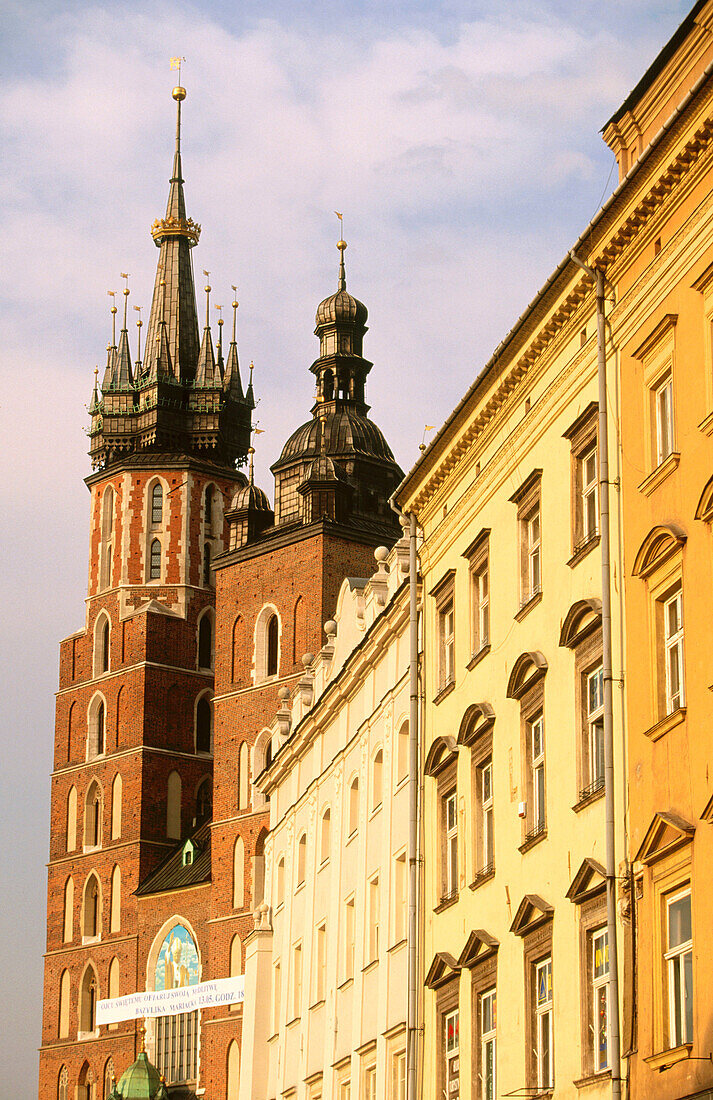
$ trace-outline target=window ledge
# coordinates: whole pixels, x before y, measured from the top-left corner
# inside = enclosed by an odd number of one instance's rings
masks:
[[[674,470],[678,467],[680,459],[680,452],[672,452],[668,457],[659,464],[638,486],[638,490],[646,496],[650,496]]]
[[[330,857],[328,856],[323,859],[318,868],[318,872],[321,872],[324,868],[328,866],[330,862]]]
[[[279,1031],[277,1031],[270,1035],[266,1041],[269,1045],[273,1044],[279,1037]]]
[[[296,1025],[300,1023],[301,1018],[300,1016],[296,1016],[287,1022],[286,1027],[288,1029],[293,1029]]]
[[[378,814],[382,808],[383,804],[381,800],[376,806],[374,806],[370,812],[370,820],[374,818]]]
[[[325,998],[323,997],[309,1006],[310,1013],[311,1012],[318,1009],[324,1007],[325,1003]]]
[[[650,728],[645,731],[645,736],[651,740],[656,741],[667,734],[677,726],[685,721],[686,713],[686,708],[682,707],[677,709]]]
[[[541,589],[526,599],[526,600],[520,607],[514,617],[518,622],[522,621],[530,612],[530,611],[542,601],[542,591]]]
[[[296,894],[303,890],[305,886],[305,881],[304,879],[299,882],[296,885],[294,893]]]
[[[82,936],[82,945],[89,945],[98,943],[102,940],[100,935],[93,935],[91,936]]]
[[[469,886],[470,890],[475,890],[487,882],[493,879],[495,875],[495,865],[490,865],[477,872],[477,873],[473,881]]]
[[[575,547],[571,558],[567,561],[567,565],[571,568],[573,568],[594,549],[600,544],[600,535],[597,533]]]
[[[679,1062],[690,1058],[693,1043],[687,1043],[658,1053],[644,1059],[648,1066],[661,1072],[669,1068]]]
[[[547,838],[547,830],[546,826],[539,830],[527,835],[524,842],[518,848],[519,852],[523,854]]]
[[[611,1070],[607,1069],[586,1075],[577,1080],[573,1081],[574,1086],[578,1089],[582,1089],[594,1085],[602,1083],[600,1082],[611,1080]]]
[[[344,990],[353,985],[354,978],[351,976],[342,981],[338,986],[338,990]]]
[[[358,828],[356,828],[348,835],[345,842],[345,846],[351,843],[358,834]]]
[[[455,679],[453,679],[440,689],[439,690],[433,699],[433,704],[437,705],[448,695],[455,689]]]
[[[468,670],[472,670],[483,658],[487,656],[491,649],[491,644],[488,642],[475,652],[466,666]]]
[[[90,1040],[99,1038],[100,1034],[99,1028],[94,1029],[96,1030],[90,1031],[79,1031],[77,1034],[77,1041],[83,1041]]]
[[[390,946],[387,953],[395,953],[399,949],[403,947],[407,942],[405,937],[399,940]]]
[[[379,962],[378,958],[372,960],[363,967],[362,968],[362,973],[366,974],[378,966],[378,962]]]
[[[580,792],[580,799],[571,807],[575,813],[579,813],[583,809],[604,797],[605,793],[605,785],[603,780],[597,784],[593,785]]]
[[[709,435],[713,434],[713,411],[711,411],[698,426],[699,430]]]
[[[433,912],[436,913],[440,913],[453,905],[457,902],[459,895],[458,890],[456,890],[451,893],[443,896],[440,900],[439,904],[435,906]]]

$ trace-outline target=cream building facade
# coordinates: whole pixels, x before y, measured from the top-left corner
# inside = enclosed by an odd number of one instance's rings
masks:
[[[255,781],[256,792],[269,800],[270,832],[265,845],[266,875],[265,903],[256,915],[256,929],[246,941],[243,1069],[239,1100],[273,1097],[406,1100],[407,917],[408,891],[409,610],[408,545],[404,537],[391,552],[376,550],[377,570],[369,580],[344,580],[334,621],[325,624],[326,644],[316,656],[305,656],[305,673],[294,692],[283,689],[282,705],[271,732],[271,760]]]
[[[595,301],[591,282],[568,257],[499,348],[396,494],[403,511],[415,514],[424,535],[420,553],[424,594],[424,860],[423,949],[424,1011],[423,1096],[481,1100],[502,1096],[611,1096],[610,951],[607,937],[599,458]],[[617,873],[625,873],[625,752],[622,704],[622,629],[619,500],[612,492],[614,783]],[[608,392],[610,480],[618,477],[617,391],[615,365]]]

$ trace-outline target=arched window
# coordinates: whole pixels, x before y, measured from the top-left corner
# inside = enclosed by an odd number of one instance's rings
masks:
[[[98,676],[109,671],[110,667],[110,620],[107,612],[101,612],[96,619],[94,630],[94,662],[93,667],[94,675]]]
[[[326,808],[322,816],[321,825],[320,850],[320,862],[323,863],[329,858],[330,854],[331,830],[331,813],[330,808]]]
[[[207,587],[211,586],[212,580],[211,546],[209,542],[204,543],[203,560],[203,584]]]
[[[252,877],[253,881],[253,912],[264,901],[265,889],[265,865],[264,846],[267,833],[265,829],[262,829],[258,836],[255,847],[255,853],[253,859],[253,873]]]
[[[307,842],[306,833],[303,833],[298,842],[297,869],[297,884],[298,886],[304,883],[306,875],[306,850]]]
[[[104,1072],[103,1083],[103,1096],[102,1100],[108,1100],[113,1089],[113,1083],[115,1080],[115,1072],[113,1059],[109,1058],[106,1063]]]
[[[410,753],[409,730],[409,725],[406,721],[401,727],[398,734],[397,763],[397,782],[400,782],[407,777],[409,770],[409,757]]]
[[[114,492],[112,487],[108,486],[105,491],[102,502],[102,521],[101,525],[102,535],[100,551],[100,576],[99,581],[101,589],[109,588],[111,584],[112,561],[113,551],[113,524],[114,502]]]
[[[77,1082],[77,1086],[75,1094],[76,1100],[97,1100],[96,1085],[96,1078],[93,1070],[85,1059],[80,1071]],[[87,1033],[87,1037],[93,1034],[94,1031]]]
[[[284,856],[280,856],[277,864],[276,879],[276,908],[280,906],[284,903],[285,895],[285,861]]]
[[[331,401],[334,396],[334,376],[332,370],[326,370],[323,375],[323,396],[325,401]]]
[[[77,845],[77,792],[76,787],[72,786],[69,791],[67,799],[66,832],[66,848],[67,852],[71,852],[75,850]]]
[[[61,1068],[58,1080],[58,1089],[57,1094],[58,1100],[69,1100],[68,1083],[68,1070],[65,1064]]]
[[[196,752],[203,753],[210,753],[212,750],[212,726],[213,722],[212,709],[210,698],[204,695],[198,701],[196,711]]]
[[[71,875],[65,883],[64,894],[63,917],[63,942],[68,943],[72,941],[73,937],[74,901],[74,883]]]
[[[196,1081],[199,1040],[199,1012],[195,1011],[187,1014],[157,1017],[153,1023],[154,1049],[154,1060],[159,1073],[164,1075],[167,1085]],[[150,952],[149,984],[153,990],[158,991],[196,985],[201,979],[201,962],[196,943],[191,933],[183,924],[167,923],[158,935]]]
[[[233,871],[233,909],[242,909],[244,906],[244,845],[242,837],[238,837],[235,842],[234,848]]]
[[[117,864],[113,869],[111,881],[110,933],[120,932],[121,922],[121,871]]]
[[[153,539],[150,546],[150,557],[149,580],[156,580],[161,578],[161,542],[157,539]]]
[[[297,664],[307,649],[307,607],[305,597],[301,595],[296,600],[293,611],[293,663]]]
[[[205,490],[204,513],[204,521],[208,532],[212,531],[214,493],[214,488],[212,485],[208,485]]]
[[[372,811],[381,806],[383,799],[383,752],[380,748],[374,756],[372,767]]]
[[[97,781],[93,780],[88,787],[85,802],[84,835],[84,849],[90,849],[100,847],[102,842],[102,825],[103,813],[101,789]]]
[[[123,783],[121,775],[118,772],[114,779],[112,787],[111,839],[114,840],[119,839],[121,835],[122,821],[122,799]]]
[[[88,715],[87,760],[105,754],[106,730],[106,706],[103,697],[96,694],[90,703]]]
[[[268,621],[267,626],[267,651],[266,674],[268,676],[277,675],[278,669],[278,657],[279,623],[276,615],[272,615]]]
[[[92,872],[86,881],[84,891],[82,921],[82,936],[84,941],[98,939],[101,934],[101,894],[97,876]]]
[[[348,833],[350,836],[357,831],[359,819],[359,779],[356,775],[351,782],[349,793]]]
[[[240,1050],[237,1040],[232,1040],[228,1048],[227,1061],[227,1081],[226,1100],[238,1100],[240,1080]]]
[[[78,708],[76,701],[71,704],[68,715],[67,734],[67,746],[66,763],[70,762],[74,748],[73,742],[76,731],[76,727]]]
[[[232,938],[230,945],[229,970],[230,977],[242,975],[243,971],[242,954],[242,945],[240,936],[236,934]],[[238,1010],[238,1002],[234,1002],[229,1006],[232,1011]]]
[[[242,616],[238,615],[234,621],[232,633],[231,681],[235,682],[239,679],[241,671],[241,666],[244,654],[244,622]]]
[[[213,628],[212,615],[210,609],[202,615],[199,623],[198,638],[198,664],[200,668],[212,669],[214,661],[213,650]]]
[[[243,741],[240,747],[238,761],[239,774],[238,775],[238,809],[246,809],[249,804],[249,786],[250,782],[249,763],[249,752],[247,742]]]
[[[212,817],[212,781],[210,777],[205,777],[199,784],[196,796],[196,817],[198,822],[209,821]]]
[[[60,980],[59,1001],[58,1028],[58,1039],[67,1038],[69,1034],[70,989],[70,978],[69,971],[65,969],[62,973]]]
[[[80,990],[79,1023],[79,1032],[86,1034],[94,1033],[96,1026],[96,1006],[98,986],[96,974],[93,968],[90,964],[86,970],[83,977]]]
[[[127,690],[124,684],[119,689],[117,696],[116,711],[116,749],[120,748],[125,735],[127,731],[126,715],[127,707]]]
[[[173,840],[181,840],[181,778],[177,771],[169,774],[166,795],[166,836]]]
[[[120,968],[118,958],[114,957],[110,964],[108,976],[108,998],[112,999],[120,996]],[[109,1030],[117,1030],[118,1024],[109,1024]]]
[[[163,521],[163,504],[164,496],[163,487],[160,482],[154,484],[151,493],[151,527],[159,527]]]

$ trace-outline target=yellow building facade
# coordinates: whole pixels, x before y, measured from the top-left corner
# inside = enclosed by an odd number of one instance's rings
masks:
[[[497,1096],[689,1097],[712,1085],[709,961],[704,947],[709,903],[705,875],[713,807],[709,766],[711,698],[710,637],[713,495],[713,202],[709,164],[713,130],[713,2],[699,2],[603,131],[621,168],[619,186],[494,354],[396,494],[401,509],[416,516],[423,533],[421,564],[424,596],[422,981],[423,987],[422,1095],[478,1100]],[[575,260],[604,273],[611,559],[613,771],[610,775],[615,842],[607,857],[615,885],[618,1005],[611,996],[614,953],[607,932],[602,647],[601,496],[595,282]],[[615,1059],[614,1031],[619,1030],[621,1061]]]

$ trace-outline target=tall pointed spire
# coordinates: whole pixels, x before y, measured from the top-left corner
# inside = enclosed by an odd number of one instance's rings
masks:
[[[122,273],[122,277],[127,281],[123,292],[124,300],[123,322],[118,347],[113,357],[111,373],[110,388],[115,391],[126,391],[133,388],[133,381],[127,322],[128,297],[130,293],[128,285],[129,274]]]
[[[160,253],[146,337],[146,347],[152,351],[146,357],[148,367],[153,354],[162,321],[166,322],[166,337],[175,381],[192,381],[195,377],[199,351],[199,331],[190,250],[198,242],[201,227],[186,215],[181,156],[181,105],[186,96],[185,88],[178,86],[171,92],[177,105],[175,150],[165,218],[154,221],[151,232]],[[165,278],[165,302],[160,278]]]
[[[233,324],[232,337],[224,373],[224,391],[235,400],[243,401],[243,392],[239,368],[236,334],[236,323],[238,304],[237,297],[232,301],[233,315]],[[233,285],[234,295],[238,289]]]

